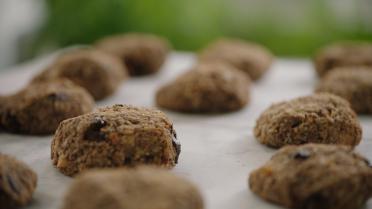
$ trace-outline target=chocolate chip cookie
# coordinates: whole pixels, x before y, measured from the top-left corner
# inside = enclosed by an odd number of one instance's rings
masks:
[[[344,43],[338,43],[330,45],[324,48],[319,51],[314,59],[315,68],[319,76],[323,76],[329,71],[335,68],[340,67],[351,67],[364,66],[368,66],[372,67],[372,43],[358,42],[348,42]],[[353,68],[349,68],[347,69],[353,70]]]
[[[62,209],[79,209],[83,208],[96,209],[100,209],[103,207],[106,209],[194,209],[203,209],[203,201],[200,193],[196,187],[191,183],[184,179],[176,176],[170,172],[162,169],[142,166],[134,169],[110,169],[91,171],[85,172],[77,177],[72,184],[66,196]]]
[[[54,165],[64,174],[71,176],[89,168],[122,167],[129,167],[144,164],[150,164],[170,168],[176,165],[180,151],[180,143],[176,138],[176,134],[172,124],[164,113],[157,110],[124,105],[115,105],[111,107],[101,108],[94,112],[77,117],[65,120],[59,126],[52,142],[52,150],[51,157]]]
[[[271,106],[261,114],[256,123],[254,130],[254,135],[258,141],[271,147],[278,148],[290,144],[318,143],[331,144],[341,144],[355,146],[360,142],[362,135],[362,131],[361,126],[355,113],[350,107],[349,103],[340,97],[331,94],[321,93],[275,104]]]
[[[65,119],[73,117],[92,111],[94,104],[93,98],[91,96],[86,90],[65,79],[60,79],[49,82],[40,82],[31,84],[18,92],[12,95],[0,98],[0,129],[15,133],[26,134],[53,134],[59,123]]]
[[[208,113],[226,112],[238,110],[244,107],[249,101],[250,91],[249,93],[250,84],[250,80],[240,71],[229,65],[221,63],[202,63],[194,67],[189,71],[181,75],[170,83],[162,87],[157,91],[156,98],[156,102],[159,107],[181,112]]]
[[[339,96],[349,101],[353,110],[360,114],[372,114],[372,67],[345,67],[339,68],[333,70],[326,75],[325,75],[316,88],[316,92],[328,92]]]
[[[165,61],[168,54],[170,50],[170,45],[168,41],[160,37],[154,35],[146,34],[132,33],[128,33],[130,34],[116,35],[105,38],[97,42],[96,46],[101,49],[107,52],[117,56],[121,59],[123,64],[127,67],[131,76],[138,76],[152,74],[158,72]]]
[[[200,53],[199,60],[203,62],[204,61],[221,61],[231,65],[242,71],[248,75],[253,80],[257,80],[261,78],[270,67],[273,61],[273,55],[265,48],[257,44],[237,39],[223,38],[224,39],[219,39],[213,42],[209,45]]]
[[[257,195],[266,200],[289,208],[304,209],[354,209],[361,208],[372,195],[372,168],[367,159],[358,154],[353,152],[352,147],[346,146],[334,145],[308,144],[299,146],[287,146],[279,150],[265,165],[251,173],[249,179],[249,187]]]
[[[128,76],[127,69],[123,66],[118,58],[107,53],[91,48],[89,49],[78,49],[69,51],[59,56],[48,68],[37,75],[33,78],[32,82],[48,81],[60,78],[65,78],[69,79],[78,85],[84,88],[93,96],[95,100],[100,100],[109,96],[115,92],[119,86]]]
[[[27,205],[31,200],[35,189],[37,184],[37,175],[24,163],[19,161],[12,157],[0,153],[0,208],[5,209],[13,209],[21,207]]]

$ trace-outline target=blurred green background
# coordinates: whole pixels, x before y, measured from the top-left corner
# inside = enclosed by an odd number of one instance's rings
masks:
[[[43,26],[39,31],[26,51],[25,57],[33,56],[46,49],[66,46],[74,44],[89,44],[106,35],[125,32],[147,32],[156,34],[169,38],[176,50],[198,50],[208,42],[220,36],[227,36],[238,37],[258,42],[268,47],[276,54],[280,56],[308,56],[313,54],[316,49],[330,42],[341,40],[367,40],[372,41],[372,0],[366,0],[279,0],[190,0],[184,1],[167,0],[46,0],[47,18]]]

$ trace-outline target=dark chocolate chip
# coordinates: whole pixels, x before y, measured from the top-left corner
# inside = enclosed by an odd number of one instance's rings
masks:
[[[66,94],[62,92],[56,92],[49,94],[47,98],[50,100],[57,101],[65,101],[69,99],[69,96]]]
[[[327,197],[320,193],[316,193],[307,198],[307,199],[300,208],[309,209],[324,209],[331,208],[330,202],[329,202]]]
[[[106,134],[101,132],[101,128],[105,127],[107,124],[107,123],[103,118],[98,116],[99,117],[95,117],[93,121],[90,125],[86,130],[84,135],[84,139],[87,140],[98,141],[102,141],[106,139]]]
[[[11,190],[15,193],[18,194],[20,193],[20,189],[18,185],[15,181],[11,175],[7,174],[6,176],[6,180],[8,184],[9,185]]]
[[[305,160],[309,158],[311,154],[308,150],[300,150],[294,154],[294,159]]]
[[[369,160],[364,158],[364,160],[363,158],[364,162],[368,165],[366,166],[372,167],[372,166]]]
[[[18,122],[18,118],[14,114],[9,111],[7,111],[6,113],[5,111],[3,125],[1,126],[4,126],[4,129],[9,129],[13,131],[19,131],[21,126],[19,120]]]
[[[172,142],[172,144],[176,151],[176,156],[175,163],[178,163],[178,159],[181,151],[181,145],[178,139],[177,140],[177,135],[175,130],[173,129],[173,125],[171,128]]]

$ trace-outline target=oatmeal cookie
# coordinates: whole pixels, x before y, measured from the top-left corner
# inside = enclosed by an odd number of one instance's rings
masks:
[[[281,149],[263,166],[251,173],[249,179],[249,187],[257,195],[266,200],[289,208],[304,209],[356,209],[361,208],[372,195],[372,168],[367,159],[358,154],[353,152],[352,147],[339,145],[306,144],[298,146],[291,145]]]
[[[331,144],[341,144],[355,146],[361,141],[362,133],[361,126],[355,113],[350,107],[349,103],[340,97],[331,94],[321,93],[275,104],[270,107],[261,114],[256,123],[254,130],[254,134],[258,141],[269,146],[278,148],[290,144],[318,143]]]
[[[94,168],[119,167],[130,167],[145,164],[150,164],[170,168],[176,165],[180,151],[180,143],[176,138],[176,134],[172,124],[165,114],[157,110],[124,105],[115,105],[111,107],[101,108],[94,112],[77,117],[65,120],[59,126],[53,139],[51,149],[52,151],[51,156],[53,163],[60,171],[66,175],[72,176],[87,169]]]
[[[249,93],[250,84],[250,80],[240,71],[231,66],[221,63],[203,63],[197,65],[189,71],[181,75],[176,79],[170,83],[162,87],[157,91],[156,98],[156,102],[159,107],[181,112],[209,113],[234,111],[243,108],[249,101],[250,91]]]

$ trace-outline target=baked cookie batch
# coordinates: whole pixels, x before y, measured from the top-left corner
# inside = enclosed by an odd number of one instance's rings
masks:
[[[27,86],[12,95],[0,96],[0,130],[22,134],[55,134],[51,143],[51,163],[63,174],[74,178],[62,205],[62,209],[106,208],[111,209],[204,209],[203,196],[194,184],[168,171],[176,165],[181,152],[181,145],[172,122],[163,112],[156,109],[117,104],[112,106],[94,109],[94,102],[112,96],[120,85],[131,76],[142,76],[159,72],[172,46],[167,40],[153,35],[133,33],[104,38],[91,47],[69,50],[60,55],[45,69],[35,76]],[[313,94],[273,104],[260,114],[254,128],[254,135],[258,142],[273,148],[280,148],[266,164],[250,173],[248,183],[249,189],[263,199],[288,208],[299,209],[360,209],[372,195],[372,167],[367,159],[352,150],[362,139],[362,128],[356,114],[372,114],[372,43],[342,43],[329,46],[319,51],[314,60],[316,71],[320,78]],[[200,51],[195,65],[173,80],[159,87],[154,98],[156,105],[161,108],[186,114],[217,114],[241,110],[251,101],[250,89],[269,69],[275,57],[263,46],[237,39],[225,38],[216,40]],[[37,175],[28,166],[12,157],[0,153],[0,208],[9,209],[22,207],[30,203],[37,183]]]

